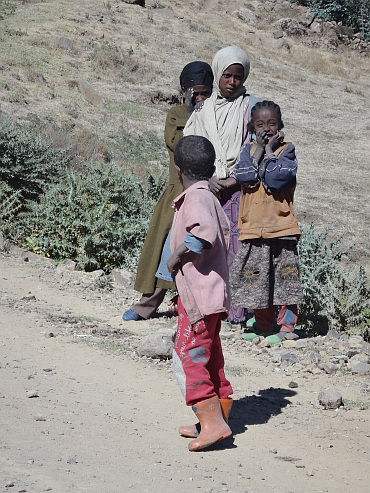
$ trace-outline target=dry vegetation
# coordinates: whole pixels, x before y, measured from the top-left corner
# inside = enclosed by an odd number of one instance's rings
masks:
[[[144,8],[117,0],[72,2],[64,0],[25,1],[15,3],[16,11],[0,21],[0,116],[10,115],[18,122],[45,124],[49,135],[58,143],[73,145],[88,158],[113,160],[119,164],[126,164],[131,151],[139,154],[141,140],[161,142],[166,112],[178,95],[178,75],[185,64],[198,58],[210,62],[217,49],[235,43],[250,53],[251,73],[247,82],[248,89],[258,97],[272,99],[281,105],[288,139],[296,144],[300,167],[295,209],[301,222],[314,220],[319,230],[329,225],[335,235],[344,234],[345,243],[354,245],[351,259],[365,266],[369,274],[370,215],[368,206],[370,137],[368,109],[370,79],[368,58],[344,47],[337,54],[306,47],[296,38],[287,39],[291,49],[279,48],[273,36],[273,21],[283,17],[293,17],[297,12],[287,2],[247,1],[243,2],[210,0],[185,2],[175,1],[151,2],[158,8]],[[241,7],[247,7],[255,12],[259,24],[252,26],[240,20],[234,12]],[[89,84],[100,102],[91,103],[80,90],[80,80]],[[148,165],[152,169],[167,163],[164,146]]]

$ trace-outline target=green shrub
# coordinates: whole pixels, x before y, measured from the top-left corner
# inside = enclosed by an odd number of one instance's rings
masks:
[[[356,32],[361,32],[368,41],[370,38],[370,0],[291,0],[292,3],[296,3],[307,6],[320,18],[325,21],[332,21],[341,22],[345,25],[351,28]]]
[[[17,193],[17,197],[20,203],[24,203],[27,200],[37,200],[40,194],[42,194],[47,184],[56,180],[61,172],[69,163],[70,159],[67,155],[65,150],[52,148],[51,143],[44,141],[32,131],[23,129],[14,123],[9,119],[5,119],[0,122],[0,184],[5,191],[8,197],[13,193]]]
[[[165,178],[162,174],[156,179],[149,174],[145,183],[132,172],[120,169],[113,165],[96,167],[92,164],[82,164],[83,170],[81,177],[68,168],[58,184],[50,186],[38,202],[28,202],[28,211],[22,214],[20,220],[12,232],[13,237],[21,237],[24,246],[38,253],[60,260],[68,258],[79,262],[84,269],[89,271],[101,268],[108,271],[115,267],[125,266],[134,269],[143,243],[154,205],[163,186]]]
[[[302,235],[298,245],[298,249],[300,260],[301,279],[304,293],[304,300],[299,309],[299,325],[314,332],[323,333],[329,328],[348,331],[363,331],[366,326],[366,314],[370,307],[370,291],[368,286],[366,273],[361,266],[356,273],[351,269],[345,269],[341,264],[342,259],[348,253],[348,249],[341,249],[341,238],[327,242],[328,229],[319,234],[315,232],[314,223],[302,227]]]

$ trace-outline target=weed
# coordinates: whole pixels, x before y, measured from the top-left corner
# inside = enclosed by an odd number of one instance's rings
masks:
[[[244,366],[232,366],[226,365],[225,367],[225,371],[226,373],[236,377],[241,377],[246,375],[247,374],[252,376],[253,375],[261,375],[261,371],[257,370]]]
[[[362,399],[357,400],[343,399],[343,403],[345,408],[348,409],[353,409],[366,410],[370,409],[370,399],[360,400]]]
[[[370,294],[365,271],[362,266],[355,272],[341,268],[340,263],[343,257],[347,255],[348,249],[341,249],[341,238],[327,242],[328,229],[320,234],[315,233],[314,225],[312,222],[310,226],[301,227],[302,235],[298,244],[301,279],[305,301],[300,306],[298,324],[319,333],[326,332],[328,328],[332,328],[343,331],[364,330],[364,311],[370,308]]]

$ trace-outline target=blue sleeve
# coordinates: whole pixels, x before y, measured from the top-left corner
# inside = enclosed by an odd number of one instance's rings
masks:
[[[271,190],[284,191],[296,185],[296,179],[297,167],[298,165],[295,153],[295,148],[293,144],[289,144],[288,146],[281,154],[278,159],[274,156],[269,156],[262,161],[259,168],[259,176],[266,190]]]
[[[248,183],[249,186],[254,186],[259,183],[260,179],[258,175],[258,167],[250,152],[251,151],[252,143],[249,142],[242,146],[238,159],[234,168],[230,175],[240,183]]]
[[[184,240],[184,244],[187,248],[195,253],[200,254],[202,253],[204,247],[206,247],[210,245],[207,241],[197,237],[192,234],[192,233],[188,232]]]

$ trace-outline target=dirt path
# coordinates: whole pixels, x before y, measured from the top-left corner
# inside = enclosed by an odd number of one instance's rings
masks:
[[[94,286],[94,282],[84,274],[60,272],[52,267],[26,263],[14,256],[0,256],[0,311],[1,315],[0,374],[0,414],[1,434],[0,457],[0,491],[36,493],[46,491],[59,493],[178,492],[288,493],[335,492],[369,492],[369,411],[356,408],[325,411],[314,406],[319,391],[328,387],[338,388],[345,398],[356,402],[361,400],[361,389],[366,378],[357,376],[295,373],[293,366],[289,371],[281,371],[246,352],[242,345],[225,343],[225,356],[229,377],[234,387],[235,402],[230,423],[234,437],[214,450],[192,453],[187,450],[188,439],[181,438],[177,432],[178,425],[195,422],[193,414],[184,404],[168,363],[158,363],[138,358],[132,350],[140,336],[166,325],[173,328],[175,321],[166,318],[145,322],[127,324],[121,321],[121,299],[127,307],[135,294],[129,291],[103,293],[85,286]],[[293,379],[299,386],[293,389],[288,386]]]

